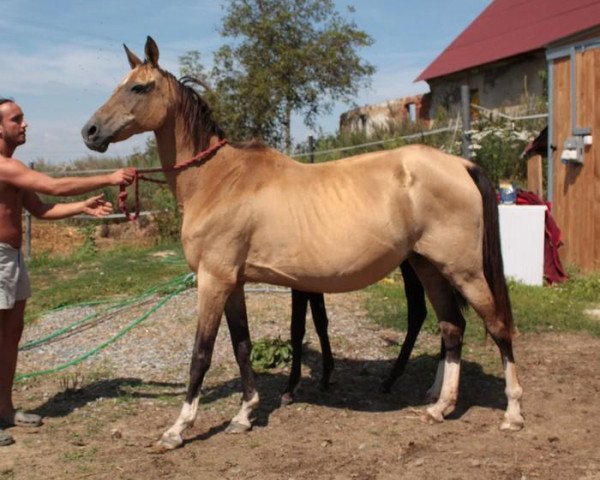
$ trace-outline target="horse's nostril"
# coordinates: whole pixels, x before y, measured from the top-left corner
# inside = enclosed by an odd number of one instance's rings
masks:
[[[97,132],[97,130],[96,126],[92,125],[92,126],[88,128],[87,133],[88,138],[92,138]]]

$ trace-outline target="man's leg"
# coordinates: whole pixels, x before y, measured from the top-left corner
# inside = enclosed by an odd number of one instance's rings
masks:
[[[0,420],[5,419],[9,419],[14,416],[15,410],[12,400],[12,390],[16,369],[18,350],[18,345],[23,331],[24,319],[24,313],[26,300],[16,301],[14,307],[9,310],[0,310]]]
[[[0,310],[0,419],[14,416],[14,407],[12,401],[12,388],[15,376],[19,342],[22,334],[23,328],[24,309],[26,301],[17,301],[13,309],[7,310]],[[0,446],[5,446],[14,443],[12,436],[0,429]]]
[[[15,409],[12,400],[12,389],[14,381],[16,369],[18,352],[18,345],[23,331],[24,319],[24,313],[26,300],[18,300],[12,309],[8,310],[0,310],[0,427],[18,425],[16,426],[35,427],[41,425],[41,416],[34,414],[29,414]]]

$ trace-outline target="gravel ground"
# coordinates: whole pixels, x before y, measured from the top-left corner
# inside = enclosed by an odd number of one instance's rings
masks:
[[[196,322],[196,294],[194,289],[188,289],[172,299],[125,335],[78,366],[71,367],[62,373],[76,372],[85,366],[86,371],[96,370],[114,377],[137,377],[149,381],[165,381],[186,382]],[[18,374],[54,368],[79,357],[104,343],[159,302],[162,297],[155,296],[142,303],[109,315],[102,315],[87,328],[79,328],[48,343],[20,352]],[[325,296],[330,320],[330,332],[333,351],[342,350],[366,360],[394,357],[388,346],[401,342],[401,333],[376,326],[367,318],[367,312],[362,308],[365,292],[353,292]],[[291,296],[288,290],[257,292],[250,288],[247,295],[250,329],[253,340],[267,337],[288,339],[291,310]],[[25,330],[22,344],[42,338],[97,311],[102,311],[105,307],[100,306],[95,309],[90,307],[76,307],[49,313]],[[238,372],[233,356],[226,323],[223,321],[218,335],[211,368],[218,366],[220,375],[237,376]],[[320,351],[318,339],[311,325],[307,325],[306,341],[312,349]]]

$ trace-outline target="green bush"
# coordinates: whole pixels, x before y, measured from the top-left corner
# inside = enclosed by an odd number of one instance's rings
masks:
[[[487,115],[482,115],[473,128],[469,133],[471,140],[470,150],[472,160],[481,166],[496,186],[500,180],[509,180],[517,184],[526,184],[527,178],[527,162],[521,156],[526,146],[538,134],[542,127],[539,122],[510,121],[499,116]]]
[[[253,345],[250,357],[253,370],[262,371],[269,369],[278,368],[285,366],[291,361],[292,351],[291,345],[288,341],[284,341],[279,338],[274,339],[267,338],[256,341]]]
[[[157,243],[163,243],[178,240],[180,236],[182,217],[176,200],[171,191],[166,188],[162,188],[155,191],[152,200],[152,204],[156,212],[153,217],[157,230]]]

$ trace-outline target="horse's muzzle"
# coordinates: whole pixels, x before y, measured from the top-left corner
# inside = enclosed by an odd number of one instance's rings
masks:
[[[89,149],[103,153],[107,150],[110,143],[110,138],[105,135],[102,135],[100,130],[93,121],[90,120],[82,129],[81,133],[85,144]]]

